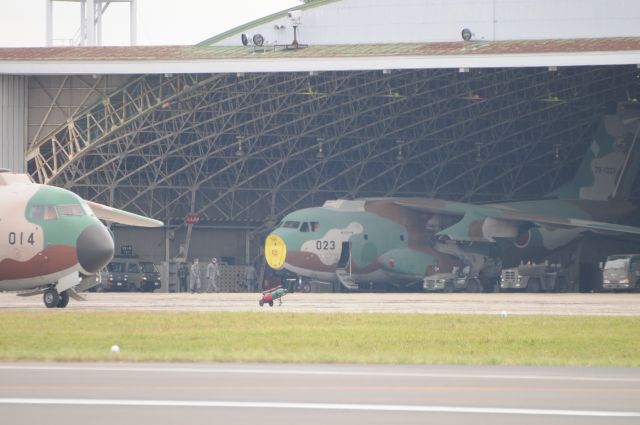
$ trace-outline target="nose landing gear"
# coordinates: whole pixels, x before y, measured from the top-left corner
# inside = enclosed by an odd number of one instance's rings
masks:
[[[60,293],[54,288],[50,288],[44,291],[43,298],[44,303],[47,308],[64,308],[68,305],[69,301],[69,295],[68,291],[64,291]]]

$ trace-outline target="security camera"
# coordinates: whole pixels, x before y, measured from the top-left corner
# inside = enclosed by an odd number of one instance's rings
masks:
[[[294,10],[288,12],[288,17],[291,19],[299,19],[302,15],[302,10]]]
[[[299,25],[302,17],[302,10],[293,10],[288,12],[288,17],[292,22],[293,24],[298,25]]]

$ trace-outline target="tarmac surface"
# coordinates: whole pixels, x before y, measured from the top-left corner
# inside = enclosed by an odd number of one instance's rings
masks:
[[[403,294],[375,293],[293,293],[285,295],[282,306],[276,301],[273,307],[257,305],[261,294],[251,293],[205,293],[201,294],[179,293],[87,293],[85,302],[71,301],[66,309],[74,311],[269,311],[292,312],[359,312],[382,313],[422,313],[426,314],[445,313],[476,314],[562,315],[589,315],[640,316],[640,294],[620,293],[592,293],[546,294],[511,293],[472,294],[412,293]],[[0,293],[0,310],[40,310],[44,308],[42,296],[20,297],[10,293]]]
[[[640,369],[461,366],[224,364],[96,364],[0,363],[0,423],[21,424],[46,423],[52,425],[114,424],[157,425],[182,423],[195,424],[280,424],[284,423],[321,424],[422,424],[426,423],[467,424],[490,423],[494,425],[511,424],[640,424]],[[341,294],[287,294],[282,305],[258,307],[259,294],[237,293],[202,294],[88,293],[86,302],[71,301],[66,311],[261,311],[267,314],[274,312],[342,312],[585,315],[615,315],[640,316],[640,294]],[[44,311],[42,296],[22,298],[11,294],[0,294],[0,311]]]
[[[0,363],[0,417],[3,423],[15,425],[41,423],[53,425],[116,424],[152,425],[173,424],[293,424],[474,424],[636,424],[640,423],[640,369],[634,369],[416,366],[223,364],[72,364]]]

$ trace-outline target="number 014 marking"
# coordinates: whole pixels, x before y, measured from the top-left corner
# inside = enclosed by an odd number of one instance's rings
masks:
[[[8,241],[9,245],[23,245],[27,244],[34,245],[35,243],[33,231],[27,235],[27,234],[23,232],[15,233],[17,232],[9,232],[8,237]]]

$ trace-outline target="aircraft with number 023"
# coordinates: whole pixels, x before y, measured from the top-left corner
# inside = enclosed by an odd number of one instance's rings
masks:
[[[155,227],[164,225],[160,221],[84,200],[75,194],[62,188],[34,183],[27,174],[17,174],[0,168],[0,291],[18,291],[18,295],[25,296],[42,294],[47,308],[65,308],[70,298],[83,299],[76,291],[87,289],[99,283],[96,276],[103,267],[107,265],[114,255],[114,242],[112,236],[100,219],[136,226]]]
[[[501,267],[513,267],[524,261],[544,261],[547,256],[581,236],[585,232],[613,235],[640,236],[640,228],[611,223],[638,210],[629,200],[632,186],[640,164],[640,116],[636,110],[621,110],[618,114],[605,116],[573,180],[553,191],[545,199],[479,205],[428,198],[374,198],[328,201],[321,207],[298,210],[288,214],[267,238],[265,244],[265,257],[270,267],[277,270],[284,269],[311,280],[339,283],[349,289],[369,288],[376,284],[399,287],[420,284],[427,285],[427,277],[437,274],[450,274],[463,269],[474,278],[470,293],[494,286]]]

